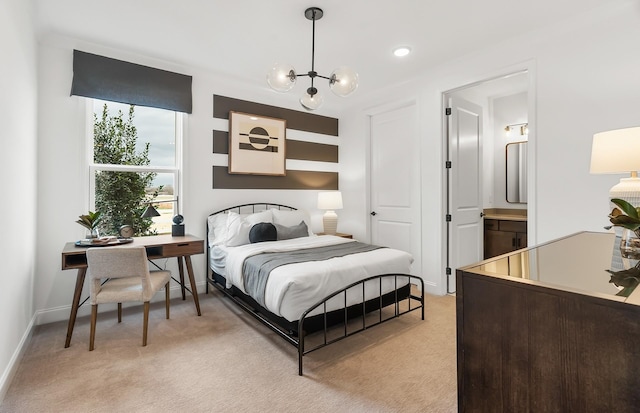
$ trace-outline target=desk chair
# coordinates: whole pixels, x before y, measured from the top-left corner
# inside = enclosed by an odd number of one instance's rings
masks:
[[[146,346],[147,338],[149,307],[150,298],[164,285],[165,291],[166,318],[169,319],[169,306],[170,298],[169,283],[171,276],[170,271],[149,271],[145,247],[100,247],[98,248],[88,248],[87,253],[88,273],[90,281],[90,299],[92,307],[89,351],[94,350],[94,344],[98,304],[107,303],[118,303],[118,322],[121,322],[122,308],[122,302],[143,302],[144,307],[143,330],[143,339],[142,346]],[[109,281],[103,283],[104,279]]]

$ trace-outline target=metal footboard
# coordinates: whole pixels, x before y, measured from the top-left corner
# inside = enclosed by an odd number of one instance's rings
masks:
[[[424,281],[420,277],[404,274],[384,274],[370,277],[351,284],[343,289],[334,293],[312,306],[303,313],[298,323],[298,349],[299,375],[303,376],[303,356],[309,353],[346,338],[370,328],[415,310],[421,309],[421,319],[424,320]],[[324,317],[323,340],[319,343],[314,345],[309,348],[305,348],[305,322],[311,313],[319,308],[323,308],[321,312]],[[332,299],[340,295],[344,296],[344,316],[342,324],[328,324],[327,319],[327,303]],[[348,292],[362,288],[362,307],[357,317],[349,317],[349,308],[354,308],[347,305]],[[382,293],[383,279],[392,278],[394,286],[392,298],[385,301],[384,297],[388,295]],[[366,287],[371,285],[378,280],[378,297],[366,300]],[[399,288],[403,287],[407,282],[409,290],[406,297],[399,296]],[[335,334],[340,326],[343,331],[329,339],[328,332],[331,327]],[[393,305],[393,311],[391,315],[384,316],[383,309]],[[419,282],[419,295],[415,295],[411,290],[411,285],[418,285]],[[371,312],[377,311],[379,315],[377,320],[372,321]],[[368,311],[367,306],[370,306],[378,300],[372,311]],[[359,327],[354,326],[358,319],[361,323]],[[400,304],[406,302],[406,306],[402,309]],[[401,278],[403,286],[397,285]]]
[[[407,313],[421,309],[421,319],[424,320],[424,281],[419,277],[406,274],[384,274],[370,277],[356,282],[334,293],[313,305],[303,313],[298,323],[298,328],[297,332],[284,328],[275,321],[265,316],[259,309],[211,278],[207,277],[207,282],[213,286],[251,315],[257,319],[290,344],[298,348],[299,375],[303,376],[303,356],[309,353]],[[347,297],[350,291],[361,289],[362,296],[366,298],[366,288],[378,280],[378,293],[376,297],[372,297],[354,305],[347,306]],[[306,347],[307,336],[305,332],[305,325],[311,317],[322,317],[322,328],[314,332],[310,337],[321,334],[323,338],[317,343]],[[329,321],[328,315],[333,312],[328,308],[328,302],[342,294],[344,297],[341,322]],[[393,279],[394,286],[393,291],[382,294],[383,279]],[[377,310],[379,314],[376,321],[372,316]],[[403,288],[407,288],[407,293],[400,294]],[[387,310],[389,314],[383,314],[383,310]],[[320,313],[315,311],[321,307]]]

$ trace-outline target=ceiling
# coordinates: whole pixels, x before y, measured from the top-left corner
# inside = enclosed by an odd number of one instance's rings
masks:
[[[508,37],[549,26],[594,8],[610,4],[611,0],[483,0],[436,1],[432,0],[322,0],[310,1],[282,0],[188,0],[181,2],[173,0],[115,0],[103,1],[71,0],[34,0],[38,33],[41,38],[54,34],[76,38],[100,45],[213,72],[253,85],[266,88],[266,73],[275,62],[291,63],[300,74],[311,70],[311,41],[312,23],[304,17],[304,10],[312,5],[322,8],[325,16],[316,22],[315,70],[326,77],[336,68],[345,65],[354,68],[359,74],[360,85],[355,93],[362,96],[381,88],[418,76],[428,68],[498,42]],[[399,59],[392,55],[392,49],[399,45],[409,45],[413,51],[409,56]],[[292,93],[295,100],[308,86],[308,78],[302,78]],[[324,83],[315,86],[328,99],[335,99]]]

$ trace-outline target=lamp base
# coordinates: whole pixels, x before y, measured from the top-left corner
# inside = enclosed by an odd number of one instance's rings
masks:
[[[174,224],[173,226],[172,224],[172,236],[184,236],[185,234],[185,226],[183,225],[178,225]]]
[[[612,187],[609,194],[611,199],[615,198],[619,198],[624,200],[628,202],[634,206],[640,206],[640,178],[636,177],[631,177],[627,178],[621,178],[619,183]]]
[[[323,216],[323,226],[325,234],[335,235],[337,231],[337,223],[338,219],[337,215],[334,211],[330,210],[325,212]]]

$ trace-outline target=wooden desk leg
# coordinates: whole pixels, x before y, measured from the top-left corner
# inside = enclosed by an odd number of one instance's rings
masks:
[[[184,282],[185,282],[184,276],[184,272],[182,259],[181,255],[177,257],[178,262],[178,266],[180,279],[180,283],[182,296],[182,300],[186,300],[185,291],[185,286]]]
[[[77,273],[76,284],[71,309],[68,323],[67,334],[65,344],[65,348],[68,348],[70,345],[72,335],[75,323],[81,295],[83,287],[87,269],[85,268],[80,268]]]
[[[189,282],[190,280],[192,294],[196,308],[198,316],[201,316],[201,312],[199,304],[199,300],[197,290],[196,284],[194,278],[192,265],[191,261],[190,256],[185,256],[184,259],[187,267],[187,271],[189,278]]]

